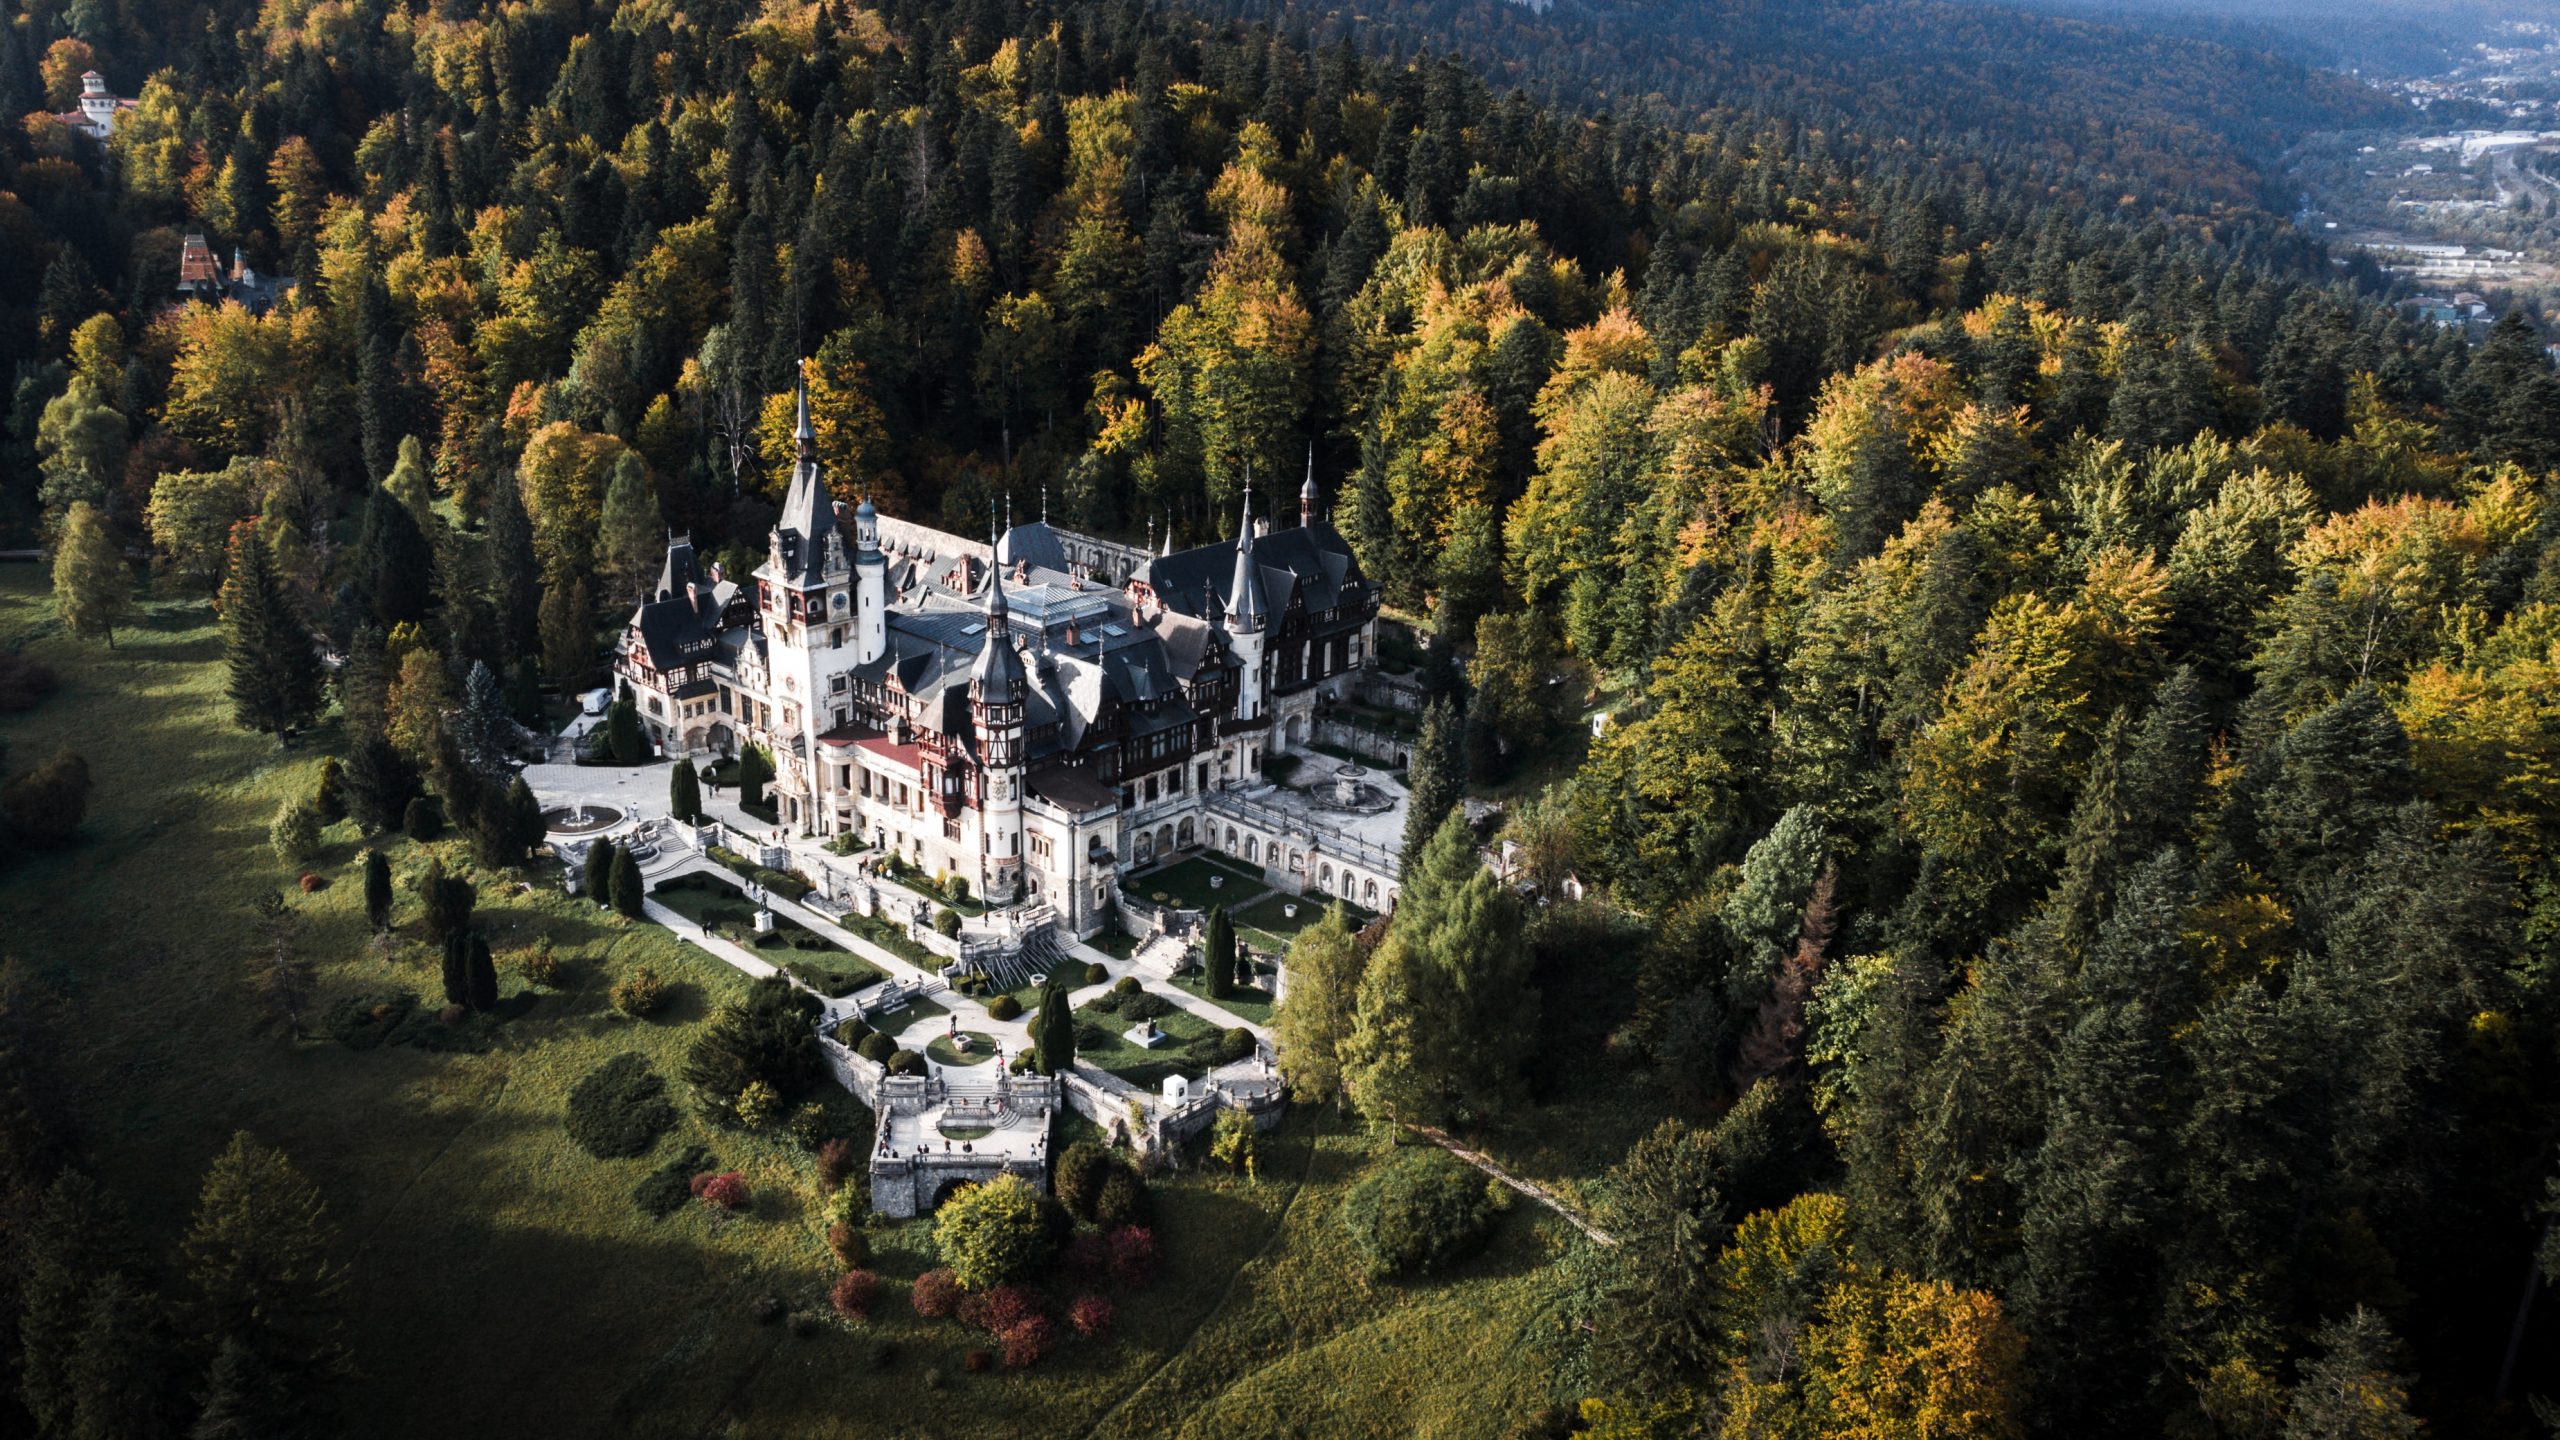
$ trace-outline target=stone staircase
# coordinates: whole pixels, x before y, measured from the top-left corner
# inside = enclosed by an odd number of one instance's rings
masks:
[[[1159,933],[1145,941],[1132,955],[1133,972],[1169,979],[1187,960],[1190,948],[1187,943],[1176,937]]]

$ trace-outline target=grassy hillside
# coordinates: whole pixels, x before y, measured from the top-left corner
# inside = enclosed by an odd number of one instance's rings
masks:
[[[685,1123],[647,1158],[598,1162],[567,1141],[560,1122],[568,1088],[611,1055],[638,1050],[672,1080],[697,1023],[744,980],[653,927],[623,924],[556,894],[481,875],[481,915],[501,952],[548,935],[576,975],[564,993],[534,991],[507,972],[500,1018],[485,1029],[441,1030],[422,1011],[439,998],[437,972],[414,940],[380,951],[367,942],[349,826],[332,827],[320,893],[294,896],[302,945],[322,962],[321,1014],[405,993],[423,1003],[407,1032],[433,1040],[355,1049],[324,1033],[299,1043],[259,1033],[242,981],[253,893],[292,881],[264,841],[277,802],[314,784],[320,745],[280,749],[227,723],[218,630],[201,602],[156,602],[114,653],[61,636],[32,568],[0,569],[0,645],[21,645],[61,673],[62,690],[1,730],[19,766],[68,743],[89,757],[98,783],[83,844],[0,875],[0,942],[34,982],[85,1160],[132,1204],[149,1241],[165,1253],[183,1228],[204,1163],[240,1127],[284,1148],[321,1186],[347,1239],[355,1282],[348,1319],[361,1378],[351,1404],[369,1434],[775,1435],[1493,1435],[1547,1403],[1557,1271],[1545,1263],[1572,1232],[1539,1213],[1515,1212],[1491,1250],[1455,1279],[1410,1287],[1365,1285],[1344,1250],[1332,1210],[1375,1153],[1371,1140],[1307,1113],[1267,1142],[1260,1184],[1194,1170],[1157,1188],[1166,1273],[1150,1291],[1120,1298],[1121,1330],[1107,1347],[1074,1342],[1026,1373],[968,1375],[961,1362],[975,1334],[915,1317],[900,1294],[859,1332],[829,1322],[807,1338],[752,1317],[761,1296],[820,1312],[833,1269],[818,1235],[812,1165],[794,1146]],[[691,1142],[745,1171],[758,1198],[749,1217],[724,1222],[694,1207],[653,1221],[631,1203],[633,1183]],[[682,982],[681,998],[659,1021],[628,1021],[605,1003],[610,981],[642,963]],[[877,1233],[877,1269],[901,1282],[929,1265],[929,1231],[911,1224]],[[406,925],[424,849],[399,841],[392,850]],[[446,865],[469,869],[463,846],[442,842]]]

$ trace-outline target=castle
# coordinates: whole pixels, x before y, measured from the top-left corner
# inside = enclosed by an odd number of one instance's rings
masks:
[[[1378,598],[1340,533],[1316,515],[1312,461],[1294,529],[1256,523],[1249,486],[1234,539],[1155,556],[1038,523],[1010,527],[985,544],[832,502],[817,466],[804,386],[798,401],[795,469],[764,560],[744,587],[701,562],[687,538],[672,541],[658,579],[629,621],[614,663],[653,740],[669,753],[729,753],[753,743],[774,759],[777,820],[797,833],[852,840],[931,874],[960,875],[991,903],[1044,903],[1077,935],[1100,929],[1121,871],[1196,845],[1214,845],[1319,879],[1305,853],[1222,830],[1209,804],[1220,791],[1260,785],[1267,760],[1310,743],[1319,702],[1347,698],[1374,646]]]

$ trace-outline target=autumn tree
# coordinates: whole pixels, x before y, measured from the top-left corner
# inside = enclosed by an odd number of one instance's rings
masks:
[[[112,651],[115,627],[129,617],[132,608],[133,578],[104,514],[85,500],[74,502],[64,519],[53,562],[53,589],[56,610],[66,627],[76,634],[103,638]]]
[[[1340,902],[1328,905],[1322,919],[1293,938],[1283,963],[1290,980],[1273,1015],[1274,1037],[1294,1093],[1311,1101],[1343,1101],[1348,1097],[1343,1081],[1345,1058],[1355,1024],[1355,1008],[1367,952]]]

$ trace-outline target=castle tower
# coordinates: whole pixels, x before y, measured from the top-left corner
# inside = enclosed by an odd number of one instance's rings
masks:
[[[804,377],[798,389],[795,440],[797,454],[785,500],[770,541],[767,561],[757,570],[759,608],[764,620],[775,700],[772,727],[783,820],[798,829],[823,834],[842,828],[827,797],[833,786],[816,759],[818,735],[850,720],[846,700],[831,691],[830,679],[853,665],[857,652],[853,606],[853,570],[838,520],[818,466]]]
[[[984,643],[973,666],[969,683],[969,697],[982,765],[981,815],[982,891],[990,901],[1007,901],[1019,895],[1023,871],[1025,754],[1024,731],[1027,684],[1024,662],[1013,641],[1001,569],[992,562],[992,542]]]
[[[1315,475],[1315,454],[1313,442],[1308,446],[1308,454],[1306,475],[1300,493],[1300,516],[1302,528],[1312,525],[1317,501],[1317,489]]]

